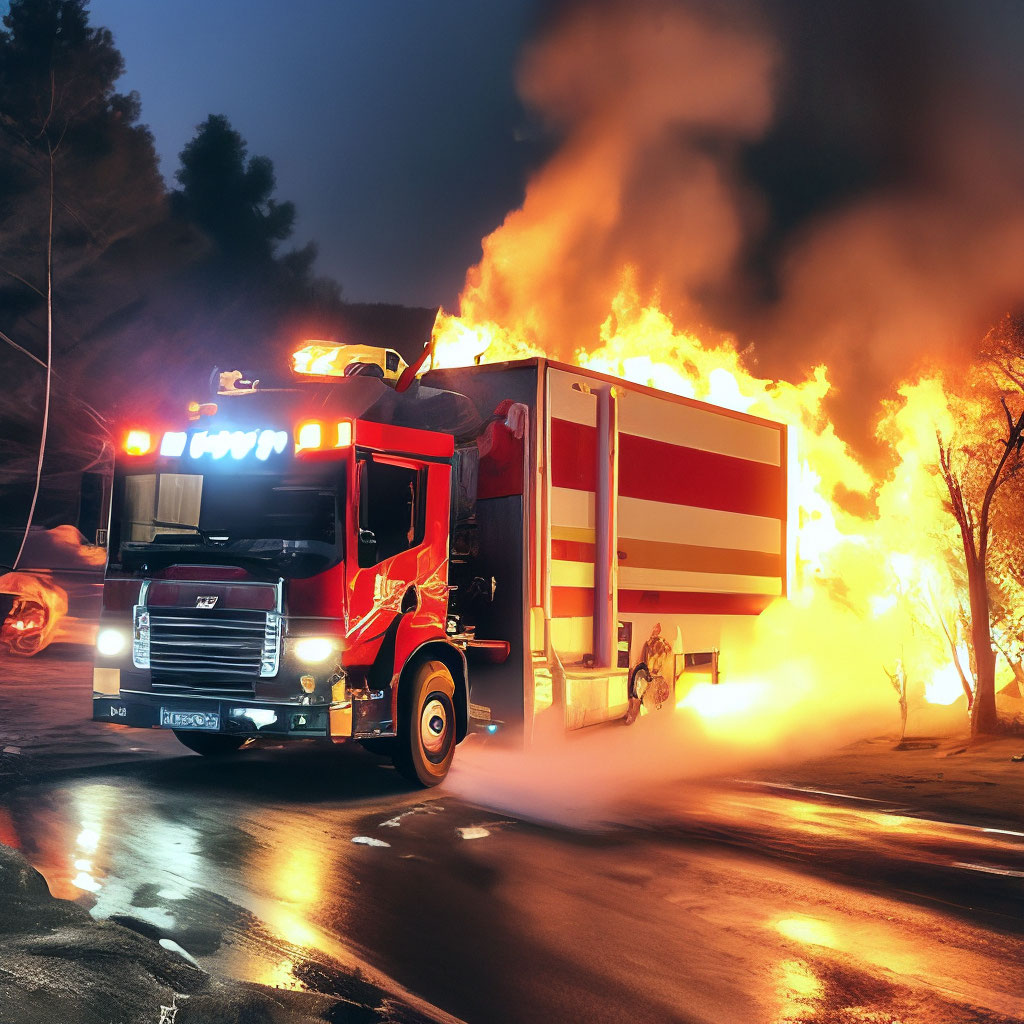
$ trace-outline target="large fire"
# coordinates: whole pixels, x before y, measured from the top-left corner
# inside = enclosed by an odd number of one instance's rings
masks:
[[[948,363],[974,330],[1020,299],[1020,262],[1007,257],[1024,237],[1024,202],[989,200],[994,181],[1003,181],[1002,147],[974,126],[971,153],[1000,155],[981,175],[969,161],[944,108],[939,139],[919,162],[929,170],[921,187],[883,190],[845,198],[807,222],[773,264],[765,295],[751,298],[744,270],[773,216],[741,156],[773,131],[787,57],[768,23],[698,4],[613,3],[567,6],[523,54],[518,81],[521,98],[551,130],[558,143],[527,184],[522,204],[482,241],[482,260],[468,272],[456,315],[438,314],[433,365],[457,365],[540,354],[786,423],[790,428],[790,592],[757,617],[755,641],[725,655],[731,696],[695,690],[684,699],[709,723],[746,724],[800,720],[809,732],[886,709],[892,722],[898,689],[912,707],[926,701],[962,705],[972,666],[965,650],[966,597],[957,556],[960,540],[938,464],[937,434],[950,438],[974,413],[954,412],[939,371],[920,371],[926,360]],[[758,338],[763,357],[785,360],[787,381],[758,375],[756,353],[735,338],[706,326],[726,305]],[[865,431],[852,446],[829,417],[839,407],[851,429]],[[884,460],[860,456],[872,427]],[[789,726],[764,732],[771,742],[794,735]]]
[[[829,421],[823,406],[830,389],[828,368],[816,365],[799,383],[762,379],[747,368],[747,357],[730,337],[716,337],[712,343],[677,327],[659,306],[642,302],[628,270],[592,348],[574,352],[576,364],[649,386],[786,423],[790,427],[791,537],[790,596],[769,608],[759,619],[756,644],[745,651],[729,651],[729,687],[698,684],[680,702],[698,712],[711,731],[734,729],[736,718],[776,718],[804,702],[865,714],[896,703],[886,672],[898,664],[906,666],[909,693],[930,702],[949,705],[964,694],[942,624],[957,638],[961,665],[969,665],[963,646],[955,591],[941,553],[955,525],[943,505],[943,484],[937,474],[936,430],[949,431],[952,424],[938,376],[906,382],[882,411],[876,435],[892,452],[894,469],[884,478],[876,481]],[[434,328],[435,367],[544,355],[543,340],[512,332],[492,322],[478,323],[441,311]]]

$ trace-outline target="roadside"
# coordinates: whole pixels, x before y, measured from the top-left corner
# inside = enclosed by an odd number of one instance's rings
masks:
[[[777,766],[747,773],[746,778],[760,783],[877,801],[924,817],[1024,831],[1024,761],[1012,760],[1024,753],[1024,736],[1004,736],[973,740],[966,733],[952,737],[909,739],[899,748],[895,737],[879,737],[852,743],[833,753],[796,764]]]
[[[0,791],[43,772],[84,769],[109,764],[185,753],[173,735],[155,730],[135,730],[92,721],[92,646],[56,642],[34,657],[26,658],[0,653]]]
[[[207,973],[177,945],[111,921],[95,921],[83,906],[51,896],[44,877],[28,865],[21,855],[0,844],[0,1024],[41,1024],[73,1020],[81,1024],[135,1024],[224,1024],[231,1021],[273,1021],[279,1024],[300,1024],[315,1021],[392,1024],[418,1024],[432,1019],[407,1008],[358,976],[348,977],[332,996],[227,980]]]

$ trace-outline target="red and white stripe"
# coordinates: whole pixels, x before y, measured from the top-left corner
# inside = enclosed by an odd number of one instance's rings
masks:
[[[689,616],[756,615],[785,590],[786,489],[785,436],[781,426],[738,413],[656,395],[623,384],[619,396],[618,609],[620,615]],[[596,461],[596,413],[594,397],[571,386],[586,378],[551,367],[548,380],[551,568],[550,573],[553,639],[558,650],[586,650],[593,611]]]

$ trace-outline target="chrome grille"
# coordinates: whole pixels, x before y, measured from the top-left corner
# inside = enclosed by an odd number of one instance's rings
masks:
[[[262,611],[226,609],[204,611],[199,615],[192,609],[149,607],[150,639],[149,661],[153,685],[179,688],[242,691],[251,691],[264,666],[272,660],[276,671],[280,635],[279,616]]]

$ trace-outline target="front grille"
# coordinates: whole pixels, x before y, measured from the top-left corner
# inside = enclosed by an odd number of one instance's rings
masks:
[[[276,662],[278,639],[273,627],[276,619],[261,611],[224,609],[205,611],[198,615],[193,609],[159,608],[150,607],[149,611],[150,633],[150,668],[153,687],[173,687],[177,689],[251,691],[269,654]]]

